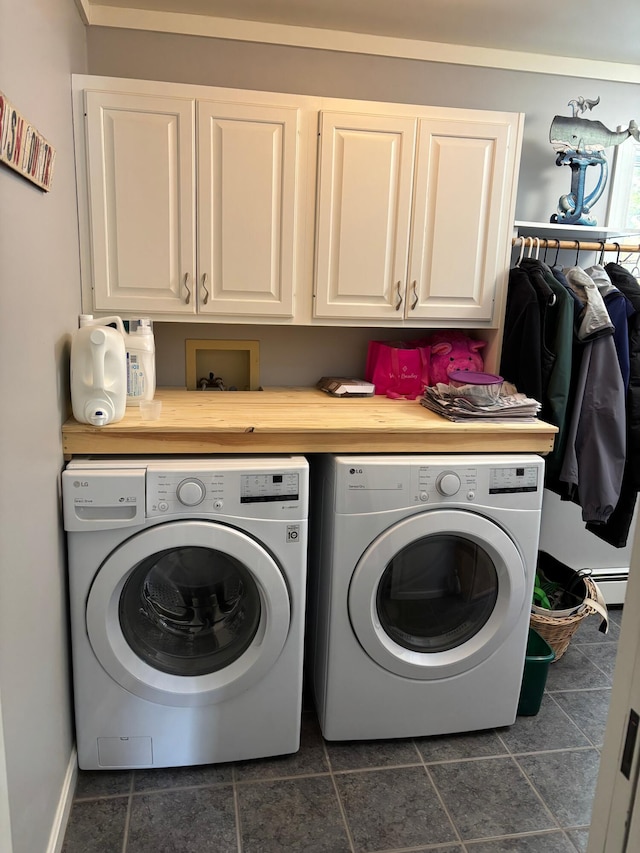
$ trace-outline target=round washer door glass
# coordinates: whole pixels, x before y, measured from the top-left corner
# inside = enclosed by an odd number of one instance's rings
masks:
[[[164,672],[186,676],[201,675],[220,670],[241,656],[254,638],[260,621],[261,605],[258,587],[249,570],[234,557],[214,548],[196,547],[188,545],[168,549],[142,560],[131,572],[120,594],[119,619],[122,631],[132,650],[152,666]]]
[[[448,677],[468,670],[487,658],[504,642],[522,614],[526,603],[525,568],[520,553],[511,539],[498,525],[483,516],[463,510],[433,510],[404,520],[393,526],[371,543],[357,564],[350,584],[348,605],[352,627],[359,641],[369,656],[386,669],[402,676],[425,679]]]
[[[225,700],[242,692],[260,680],[280,656],[290,628],[291,610],[288,586],[281,569],[267,549],[242,531],[210,521],[179,521],[156,525],[132,536],[112,552],[99,569],[89,592],[86,610],[87,633],[95,655],[109,675],[131,693],[157,703],[178,706],[194,706]]]

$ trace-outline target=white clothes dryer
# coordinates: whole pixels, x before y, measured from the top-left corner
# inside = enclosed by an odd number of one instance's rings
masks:
[[[296,752],[299,747],[301,710],[308,509],[308,463],[303,457],[71,460],[62,476],[64,522],[67,533],[71,628],[78,762],[81,769],[148,768],[223,762]]]
[[[539,537],[544,462],[536,455],[461,455],[327,456],[319,464],[315,493],[317,516],[311,538],[308,628],[310,675],[322,732],[329,741],[426,736],[506,726],[515,722],[524,664]]]

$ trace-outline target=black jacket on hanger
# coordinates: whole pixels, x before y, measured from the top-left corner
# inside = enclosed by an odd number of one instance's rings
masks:
[[[542,359],[540,310],[537,294],[526,272],[519,267],[512,267],[509,274],[500,374],[508,381],[514,384],[518,391],[540,402],[542,398],[543,385],[542,380]]]

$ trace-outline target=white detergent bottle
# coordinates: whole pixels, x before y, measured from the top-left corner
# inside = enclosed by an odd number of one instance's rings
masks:
[[[100,426],[119,421],[124,417],[126,404],[126,355],[123,323],[119,317],[111,317],[95,320],[89,315],[81,315],[79,328],[72,338],[70,364],[70,384],[73,415],[78,422]],[[110,327],[109,323],[116,323],[118,329]]]
[[[153,400],[156,386],[155,365],[155,343],[150,319],[142,318],[138,320],[131,320],[129,324],[129,333],[125,335],[125,343],[127,359],[127,391],[126,406],[139,406],[141,400]]]

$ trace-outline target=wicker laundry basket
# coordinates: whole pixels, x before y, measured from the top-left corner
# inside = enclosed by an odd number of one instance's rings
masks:
[[[586,595],[582,604],[570,615],[553,615],[555,611],[549,610],[545,611],[541,608],[537,607],[532,610],[530,618],[530,626],[542,636],[555,652],[555,658],[553,662],[557,662],[565,652],[569,645],[572,637],[586,616],[599,613],[605,625],[604,633],[608,632],[608,615],[605,601],[596,583],[587,576],[582,578],[586,587]]]

